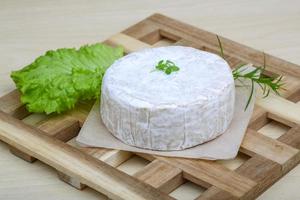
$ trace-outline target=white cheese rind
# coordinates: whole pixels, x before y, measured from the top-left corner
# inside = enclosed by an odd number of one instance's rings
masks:
[[[235,92],[234,87],[234,81],[229,66],[223,59],[216,55],[189,47],[173,46],[165,47],[147,49],[130,54],[118,60],[107,70],[103,79],[101,93],[101,113],[102,121],[111,133],[126,144],[142,148],[157,150],[179,150],[187,148],[203,143],[212,139],[223,133],[229,125],[233,117]],[[153,71],[158,61],[164,59],[168,59],[179,65],[180,71],[168,75],[160,71]]]

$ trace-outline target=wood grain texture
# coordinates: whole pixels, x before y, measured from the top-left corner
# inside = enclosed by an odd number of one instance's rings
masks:
[[[267,111],[276,115],[278,115],[282,118],[295,123],[298,124],[300,123],[300,118],[299,120],[300,112],[300,106],[295,104],[295,103],[281,97],[273,95],[271,95],[267,98],[261,98],[257,100],[256,104],[258,105]]]
[[[187,179],[206,188],[212,185],[216,186],[222,190],[226,191],[236,198],[241,198],[251,193],[257,182],[252,181],[252,180],[242,176],[214,162],[206,161],[201,161],[195,162],[191,160],[183,159],[178,159],[175,161],[170,161],[176,166],[180,167],[183,171],[183,176]]]
[[[251,156],[260,155],[281,165],[283,173],[288,169],[290,169],[290,166],[294,166],[295,164],[294,162],[298,163],[300,158],[300,153],[299,149],[294,148],[279,141],[270,138],[263,135],[252,130],[248,129],[246,133],[245,137],[241,145],[241,151]]]
[[[216,186],[222,190],[222,191],[226,191],[231,194],[230,196],[237,198],[241,198],[242,196],[246,196],[251,193],[254,188],[257,184],[252,180],[238,174],[238,173],[234,172],[223,166],[213,161],[197,160],[193,159],[173,158],[164,157],[152,155],[138,154],[151,161],[157,159],[165,162],[173,166],[182,170],[183,177],[188,180],[202,186],[202,187],[207,188],[211,187],[212,185]]]
[[[30,114],[26,109],[24,105],[20,102],[20,95],[19,91],[15,90],[12,90],[14,91],[8,93],[0,98],[1,103],[0,106],[0,110],[18,119],[22,119],[29,115]]]
[[[297,149],[300,149],[300,126],[298,125],[292,128],[285,134],[278,138],[278,140],[293,147]]]
[[[146,48],[150,48],[151,46],[145,43],[135,39],[131,37],[121,33],[120,33],[113,36],[108,39],[108,43],[114,45],[118,45],[123,46],[126,53],[130,53],[131,52],[140,50]]]
[[[137,172],[137,173],[133,175],[138,178],[138,179],[147,183],[158,189],[167,193],[169,193],[175,189],[179,186],[184,183],[183,175],[182,174],[182,170],[180,169],[170,165],[163,161],[157,159],[157,160],[152,161],[151,163],[141,170]]]
[[[174,17],[207,29],[233,39],[267,51],[290,60],[300,61],[297,52],[297,48],[299,48],[299,41],[294,33],[299,34],[298,20],[295,20],[295,13],[298,1],[290,2],[280,2],[262,1],[258,4],[251,2],[230,1],[225,3],[210,1],[188,2],[190,1],[165,2],[165,7],[158,6],[156,3],[151,2],[152,5],[146,6],[145,2],[140,2],[124,3],[122,2],[97,6],[96,2],[85,3],[73,2],[63,9],[59,9],[60,5],[45,2],[41,3],[26,1],[26,6],[22,6],[22,2],[14,3],[7,3],[3,1],[4,6],[1,6],[3,16],[1,25],[6,26],[2,33],[4,37],[2,42],[3,48],[1,63],[1,76],[4,84],[0,85],[0,91],[8,92],[12,87],[12,83],[3,80],[9,80],[8,73],[11,69],[15,69],[32,61],[32,59],[46,50],[66,46],[79,45],[84,43],[100,41],[117,32],[121,29],[143,18],[151,13],[159,7],[160,10],[165,12]],[[260,198],[262,199],[298,199],[298,190],[292,181],[299,177],[294,169],[290,176],[286,176],[281,182],[273,187]],[[2,190],[1,194],[7,194],[17,199],[23,199],[26,190],[9,190],[7,185],[6,190]],[[31,190],[30,198],[44,190],[42,187],[37,190]],[[68,198],[69,193],[60,190],[55,194],[61,194]],[[76,11],[83,12],[85,17],[80,17]],[[120,10],[118,7],[122,8],[122,14],[128,12],[120,17]],[[28,174],[28,186],[32,180]],[[142,35],[146,36],[149,32],[145,31]],[[45,16],[49,14],[55,14],[51,17]],[[13,26],[19,23],[23,26]],[[104,29],[102,24],[108,24]],[[16,175],[13,180],[19,180]],[[33,188],[37,187],[38,183],[31,187]],[[295,95],[295,102],[299,95]],[[81,198],[79,194],[77,196],[73,198]],[[78,24],[86,24],[83,26],[78,26]],[[15,187],[11,183],[10,188]],[[100,12],[105,9],[107,12]],[[66,20],[59,20],[63,17]],[[50,196],[43,196],[44,199]],[[213,9],[214,16],[211,14]],[[296,6],[287,6],[292,4]],[[226,11],[230,10],[230,14]],[[64,25],[68,22],[68,26]],[[6,191],[14,191],[10,193]],[[35,29],[31,28],[34,25]],[[36,17],[29,17],[33,15]],[[2,171],[6,170],[4,167]]]
[[[172,199],[172,198],[137,180],[128,175],[113,168],[103,162],[93,158],[66,144],[44,134],[39,130],[31,127],[9,116],[2,112],[0,112],[0,139],[30,155],[31,155],[46,163],[60,171],[62,171],[70,176],[75,177],[83,183],[97,190],[113,199],[151,199],[155,200],[160,199]]]
[[[77,135],[80,129],[80,121],[82,124],[85,117],[82,116],[82,114],[78,115],[78,113],[83,113],[88,111],[89,106],[80,106],[80,109],[78,110],[71,111],[61,115],[53,115],[45,120],[42,121],[37,124],[37,128],[41,130],[46,134],[49,136],[53,137],[64,142],[66,142],[71,139]],[[26,161],[31,162],[33,162],[37,160],[33,157],[27,154],[22,152],[14,147],[10,148],[11,153],[12,153]],[[0,99],[1,104],[2,102],[6,105],[14,104],[18,100],[14,99],[12,101],[8,101],[6,97],[6,99]],[[10,115],[14,115],[11,113],[15,113],[19,110],[18,107],[14,107],[15,110],[11,109]],[[9,97],[14,96],[14,93],[11,93],[6,96]],[[85,111],[83,110],[86,109]],[[64,176],[59,176],[62,177]]]
[[[263,192],[265,187],[268,187],[272,185],[274,181],[278,180],[281,176],[281,166],[274,162],[264,158],[256,154],[255,156],[245,162],[245,163],[235,170],[237,173],[254,181],[258,184],[252,189],[256,191],[252,193],[247,193],[249,194],[241,199],[254,199]],[[200,200],[205,200],[210,199],[214,200],[221,199],[238,199],[229,193],[215,186],[212,186],[197,199]]]

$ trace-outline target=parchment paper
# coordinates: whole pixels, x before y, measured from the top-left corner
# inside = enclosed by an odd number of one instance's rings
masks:
[[[243,138],[252,113],[254,105],[255,93],[246,111],[244,110],[251,91],[249,87],[243,86],[238,82],[236,82],[236,93],[234,117],[227,131],[215,139],[205,143],[188,149],[177,151],[155,151],[143,149],[127,145],[123,143],[112,135],[106,128],[102,122],[100,115],[100,111],[99,102],[96,102],[86,120],[76,140],[80,146],[89,147],[97,147],[122,150],[127,151],[151,154],[172,157],[181,157],[199,159],[217,160],[218,159],[233,159],[237,154]]]

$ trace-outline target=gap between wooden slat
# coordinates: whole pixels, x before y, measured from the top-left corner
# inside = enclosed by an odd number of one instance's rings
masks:
[[[127,160],[117,167],[117,169],[122,171],[132,176],[139,171],[146,167],[150,162],[147,160],[143,158],[136,155],[133,155],[132,157]]]
[[[157,42],[153,44],[153,47],[160,47],[173,45],[173,42],[167,39],[163,39],[165,38],[162,39]]]
[[[247,155],[240,152],[239,152],[237,156],[233,159],[227,160],[217,160],[216,162],[226,167],[231,170],[234,170],[238,168],[239,167],[249,159],[251,158],[251,157]]]
[[[204,191],[205,193],[206,188],[203,188],[200,186],[188,181],[187,181],[181,185],[169,194],[171,196],[177,199],[178,200],[193,200],[203,193]]]
[[[282,135],[286,133],[291,127],[289,127],[283,124],[278,122],[279,121],[271,121],[271,122],[267,124],[260,129],[259,128],[258,133],[262,134],[269,137],[273,139],[277,139],[278,138]]]
[[[107,43],[114,45],[119,45],[123,47],[124,47],[125,52],[128,53],[135,51],[137,51],[145,48],[149,48],[152,46],[150,45],[135,39],[131,37],[121,33],[120,33],[110,37],[107,41]]]

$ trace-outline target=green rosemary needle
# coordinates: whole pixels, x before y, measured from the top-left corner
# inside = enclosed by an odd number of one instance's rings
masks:
[[[254,88],[254,83],[258,84],[259,86],[262,90],[263,94],[263,98],[266,98],[270,93],[270,91],[272,91],[278,95],[280,95],[279,90],[283,88],[281,87],[285,84],[282,81],[282,76],[276,77],[264,77],[263,75],[265,68],[263,67],[258,67],[250,72],[244,73],[242,67],[245,65],[241,65],[241,66],[233,70],[232,73],[235,81],[236,80],[241,78],[243,79],[247,79],[252,82],[251,83],[251,91],[246,105],[245,110],[247,109],[250,103],[253,96]]]
[[[220,49],[220,55],[224,60],[224,53],[222,44],[220,39],[218,35],[216,35]]]
[[[243,79],[247,79],[252,82],[251,83],[251,91],[246,105],[245,110],[247,109],[250,103],[253,96],[254,91],[255,83],[259,85],[259,86],[262,90],[263,94],[263,98],[265,98],[269,95],[272,90],[275,94],[280,95],[279,90],[282,90],[283,88],[284,83],[282,81],[283,76],[275,77],[267,77],[263,75],[265,71],[266,65],[266,57],[264,53],[263,58],[263,66],[254,66],[257,67],[253,70],[245,73],[244,68],[241,68],[246,65],[244,64],[243,64],[233,70],[232,73],[234,80]],[[220,50],[220,55],[223,59],[224,57],[224,52],[222,44],[220,39],[218,35],[217,34],[217,38]]]

